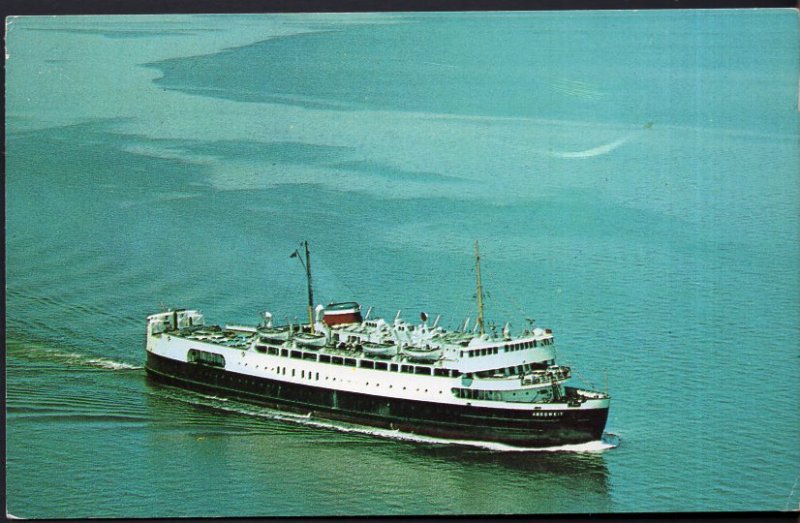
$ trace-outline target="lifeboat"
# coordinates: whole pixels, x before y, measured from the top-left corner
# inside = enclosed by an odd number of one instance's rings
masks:
[[[410,359],[426,362],[431,362],[436,361],[442,357],[442,349],[438,347],[432,348],[428,346],[423,347],[411,346],[407,346],[402,349],[403,354]]]
[[[367,342],[363,344],[362,349],[365,355],[375,357],[390,357],[396,355],[398,350],[397,345],[388,343],[375,343]]]
[[[297,344],[307,348],[314,349],[318,349],[324,346],[326,342],[326,338],[324,334],[299,333],[300,334],[295,335],[293,339]]]

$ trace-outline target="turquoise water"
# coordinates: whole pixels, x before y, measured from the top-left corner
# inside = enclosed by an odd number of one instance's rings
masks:
[[[19,517],[126,517],[297,515],[495,514],[782,510],[800,507],[800,358],[800,241],[797,16],[792,10],[715,11],[13,18],[9,23],[7,51],[6,216],[7,510]],[[384,315],[442,314],[445,326],[475,315],[472,244],[480,240],[488,319],[521,328],[527,316],[556,331],[560,360],[614,397],[607,430],[620,437],[620,446],[602,451],[514,452],[318,425],[243,404],[152,385],[144,379],[144,317],[164,306],[201,308],[212,323],[255,323],[264,308],[284,320],[304,317],[304,274],[290,254],[304,238],[311,242],[317,298],[323,302],[355,299]]]

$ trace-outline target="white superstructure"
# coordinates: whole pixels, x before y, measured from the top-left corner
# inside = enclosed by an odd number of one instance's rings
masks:
[[[566,397],[565,384],[571,377],[570,367],[556,366],[553,335],[550,330],[534,329],[521,337],[496,339],[463,332],[450,332],[439,327],[431,328],[424,322],[417,324],[407,323],[398,316],[390,324],[381,319],[329,325],[318,316],[315,327],[318,338],[310,338],[308,325],[291,328],[228,326],[224,328],[204,326],[202,313],[194,310],[179,310],[148,316],[147,351],[178,361],[214,365],[215,354],[218,367],[243,376],[260,377],[291,383],[312,384],[326,388],[382,396],[453,404],[502,406],[510,409],[555,408],[553,401]],[[378,343],[401,347],[396,355],[387,357],[367,355],[363,347]],[[609,401],[604,394],[582,391],[582,408],[595,408]],[[435,350],[440,355],[432,362],[418,356],[417,348]]]

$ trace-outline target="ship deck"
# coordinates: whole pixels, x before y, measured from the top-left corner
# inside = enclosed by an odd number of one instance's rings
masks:
[[[228,326],[224,327],[215,325],[187,327],[170,333],[180,338],[198,341],[244,351],[251,351],[286,358],[301,359],[346,366],[450,378],[457,378],[463,374],[455,366],[455,361],[445,358],[434,361],[421,361],[407,354],[401,353],[389,356],[369,355],[352,345],[328,345],[316,346],[293,342],[286,328],[260,330],[249,327]],[[481,376],[479,381],[485,384],[515,383],[519,383],[522,376],[522,388],[534,388],[552,383],[551,378],[544,375],[544,371],[534,371],[530,365],[524,365],[523,375],[495,373],[489,375]],[[560,381],[569,378],[570,368],[559,368],[555,376]],[[272,337],[271,341],[264,342],[264,338]]]
[[[298,343],[283,345],[287,340],[275,339],[273,343],[253,343],[263,337],[286,335],[287,330],[279,329],[253,332],[249,330],[216,326],[193,326],[170,332],[174,336],[188,340],[194,340],[245,351],[254,351],[260,353],[268,353],[275,356],[310,360],[341,365],[414,374],[429,375],[454,378],[461,374],[453,366],[453,361],[446,359],[440,359],[436,361],[421,361],[403,353],[389,356],[368,355],[361,350],[349,345],[343,347],[327,345],[316,347]]]
[[[216,344],[228,347],[244,350],[250,349],[252,342],[256,337],[256,333],[234,329],[225,329],[218,326],[198,326],[196,327],[190,327],[171,332],[172,335],[189,340],[193,340]]]

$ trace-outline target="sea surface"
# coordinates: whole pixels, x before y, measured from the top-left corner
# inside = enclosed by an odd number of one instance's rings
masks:
[[[798,102],[798,19],[795,10],[700,11],[20,17],[6,21],[6,481],[8,514],[26,518],[600,513],[617,512],[797,510],[800,506],[800,166]],[[281,322],[305,318],[305,272],[290,255],[302,240],[309,240],[318,302],[357,300],[380,316],[439,314],[451,328],[476,315],[473,244],[480,241],[487,319],[521,331],[529,317],[556,333],[559,360],[579,371],[579,382],[610,391],[613,398],[606,442],[540,451],[445,441],[327,423],[150,383],[143,370],[145,317],[166,307],[200,308],[211,323],[256,323],[265,309]]]

